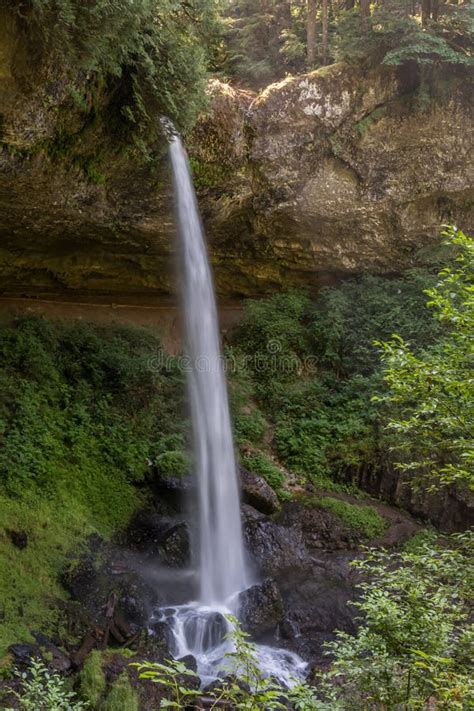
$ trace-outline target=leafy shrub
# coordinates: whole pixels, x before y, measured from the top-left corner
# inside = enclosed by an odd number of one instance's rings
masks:
[[[48,668],[40,660],[33,660],[28,670],[19,674],[22,681],[22,687],[21,692],[12,692],[18,699],[21,711],[84,711],[89,708],[89,705],[78,700],[75,693],[69,690],[66,681],[57,674],[49,672]],[[14,711],[12,708],[4,711]]]
[[[406,273],[402,278],[388,279],[366,274],[359,278],[347,281],[336,288],[326,288],[322,290],[315,304],[311,331],[320,365],[333,370],[340,376],[347,376],[355,373],[369,375],[380,366],[380,353],[374,342],[388,339],[394,333],[400,333],[418,349],[433,343],[440,331],[439,326],[427,320],[424,290],[436,283],[436,276],[426,271],[413,270]]]
[[[187,452],[184,437],[180,434],[166,434],[159,437],[153,448],[157,452],[153,462],[161,475],[165,477],[182,476],[189,473],[191,468],[191,459]]]
[[[257,474],[263,477],[271,487],[277,491],[283,487],[285,482],[285,476],[283,471],[277,466],[268,457],[261,453],[253,453],[242,458],[242,463],[244,467]]]
[[[366,276],[344,282],[340,286],[322,290],[314,303],[302,292],[290,292],[246,304],[242,321],[234,331],[232,355],[238,367],[230,383],[238,382],[243,396],[238,397],[236,420],[238,426],[246,398],[254,402],[273,427],[275,452],[285,467],[321,486],[332,488],[331,479],[342,480],[357,478],[359,471],[368,466],[376,467],[388,459],[393,435],[381,428],[385,408],[372,399],[384,391],[380,352],[374,344],[377,339],[388,337],[397,330],[413,343],[417,352],[435,342],[442,330],[439,324],[426,318],[426,299],[423,289],[434,284],[436,277],[429,272],[417,270],[395,279]]]
[[[302,367],[302,358],[308,353],[309,335],[305,323],[305,318],[311,302],[304,293],[294,291],[286,294],[279,294],[264,300],[246,302],[243,316],[233,335],[234,342],[245,355],[245,366],[253,376],[256,394],[262,399],[267,398],[278,387],[296,378]]]
[[[185,453],[179,450],[175,450],[173,451],[168,451],[158,455],[155,460],[156,467],[157,467],[160,474],[165,477],[182,476],[190,472],[190,459]]]
[[[266,432],[267,424],[265,418],[259,410],[256,408],[246,412],[241,412],[234,416],[234,431],[238,443],[248,442],[255,445],[260,444]]]
[[[336,515],[339,518],[346,524],[361,534],[366,538],[371,539],[381,536],[386,528],[386,524],[385,520],[373,507],[365,505],[354,504],[338,499],[330,497],[323,497],[316,500],[316,504]]]
[[[371,398],[377,387],[378,379],[359,376],[346,380],[340,380],[321,375],[320,379],[303,381],[289,389],[275,402],[275,423],[274,440],[277,453],[286,467],[316,483],[328,477],[343,478],[358,471],[359,467],[369,463],[375,463],[377,455],[376,423],[377,409],[371,402]]]
[[[409,62],[423,66],[435,64],[460,65],[470,64],[469,41],[472,31],[470,24],[473,10],[467,7],[449,12],[438,22],[431,22],[428,27],[422,27],[417,17],[411,16],[404,5],[391,2],[375,8],[368,18],[362,17],[359,11],[348,12],[343,15],[337,27],[337,55],[339,59],[351,63],[364,62],[374,64],[399,65]]]
[[[400,335],[381,345],[383,351],[384,379],[389,391],[382,399],[390,412],[389,430],[397,440],[393,447],[400,470],[410,474],[412,483],[421,482],[433,488],[454,482],[466,484],[474,490],[474,456],[472,448],[474,413],[474,382],[472,378],[472,334],[474,330],[474,240],[452,227],[445,233],[450,245],[458,250],[454,267],[447,267],[440,272],[438,284],[425,292],[430,298],[428,305],[432,310],[435,328],[441,328],[442,334],[437,343],[418,354]]]
[[[360,602],[355,603],[361,613],[359,630],[355,636],[340,632],[336,641],[326,645],[334,660],[330,673],[324,675],[326,697],[337,708],[349,711],[373,707],[422,709],[430,706],[451,711],[471,708],[474,702],[473,665],[474,630],[469,620],[474,588],[473,534],[468,532],[451,537],[444,547],[437,547],[427,542],[413,551],[389,555],[379,551],[371,551],[364,561],[353,562],[367,575],[367,581],[361,585],[363,596]]]

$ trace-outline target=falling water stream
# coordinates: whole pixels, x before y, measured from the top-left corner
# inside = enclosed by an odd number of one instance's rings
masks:
[[[176,659],[191,654],[197,659],[198,671],[203,684],[216,678],[222,670],[226,653],[232,650],[232,642],[226,637],[232,626],[226,615],[239,616],[239,594],[253,583],[246,564],[240,513],[240,491],[233,442],[225,375],[220,350],[217,312],[211,272],[197,203],[185,150],[178,136],[173,134],[170,139],[170,155],[172,165],[182,269],[181,279],[187,349],[191,362],[188,378],[194,441],[194,463],[197,481],[199,519],[197,560],[199,579],[199,595],[197,600],[185,605],[160,609],[158,619],[167,621],[172,632],[172,652]],[[260,645],[257,649],[263,673],[277,677],[286,682],[305,667],[302,660],[290,652]]]

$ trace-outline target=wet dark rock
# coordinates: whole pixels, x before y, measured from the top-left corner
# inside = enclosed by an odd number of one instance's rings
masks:
[[[13,655],[15,663],[25,667],[29,666],[33,660],[42,658],[42,654],[39,645],[30,643],[19,643],[11,645],[7,650]]]
[[[139,511],[132,519],[125,533],[122,537],[123,546],[141,552],[151,557],[159,555],[159,550],[165,534],[173,524],[173,519],[168,516],[164,516],[155,510],[144,509]]]
[[[163,500],[177,511],[182,510],[187,496],[192,487],[190,476],[178,476],[174,477],[161,475],[156,471],[152,484],[152,488],[155,494],[157,494],[159,500]]]
[[[311,565],[311,558],[305,544],[301,530],[298,526],[287,527],[267,518],[257,519],[251,519],[247,518],[244,523],[244,534],[247,546],[257,568],[265,575],[277,578],[296,569],[309,569]]]
[[[162,620],[150,623],[150,646],[152,646],[154,651],[165,656],[170,654],[171,644],[171,632],[170,627],[167,621]]]
[[[349,602],[357,598],[354,575],[349,565],[350,557],[346,554],[340,554],[323,573],[318,569],[309,574],[296,572],[290,579],[280,581],[279,586],[288,614],[279,629],[282,640],[287,640],[291,648],[309,661],[324,662],[323,643],[334,639],[336,629],[352,633],[356,630],[355,618],[357,611]]]
[[[342,522],[336,515],[315,506],[302,504],[298,502],[289,502],[285,507],[278,522],[293,529],[296,527],[300,530],[307,549],[313,553],[318,552],[315,557],[319,557],[321,550],[348,550],[356,548],[360,543],[362,539],[360,535]]]
[[[190,539],[188,527],[183,521],[168,529],[163,536],[160,548],[161,557],[163,564],[173,568],[181,568],[189,565],[191,557],[190,546]]]
[[[95,595],[97,591],[97,572],[91,559],[84,559],[77,561],[73,561],[69,567],[65,572],[62,581],[64,586],[74,599],[85,600],[91,596]]]
[[[28,544],[28,536],[25,531],[7,530],[6,533],[13,545],[19,549],[22,550],[26,548]]]
[[[245,591],[240,596],[240,617],[243,629],[254,637],[258,637],[267,632],[275,630],[282,620],[284,611],[284,607],[283,600],[278,587],[275,581],[271,579],[267,579],[263,583],[254,585]]]
[[[275,492],[270,485],[266,482],[264,478],[240,466],[240,475],[242,487],[242,493],[243,501],[263,513],[269,515],[277,512],[280,508],[280,502]]]
[[[289,616],[285,616],[281,622],[278,629],[279,634],[282,639],[287,640],[294,640],[301,635],[300,629],[297,623]]]
[[[124,582],[120,592],[116,611],[123,619],[125,625],[130,628],[130,635],[147,624],[153,607],[156,602],[156,592],[147,585],[144,581],[138,579],[134,581],[128,580]]]
[[[178,661],[183,664],[192,672],[197,673],[197,661],[193,654],[189,654],[179,658],[179,660]]]
[[[42,652],[45,652],[47,657],[50,659],[48,665],[50,669],[62,673],[68,672],[71,668],[72,664],[69,656],[64,652],[50,639],[40,632],[34,632],[33,635]]]
[[[469,489],[461,484],[453,484],[434,492],[419,489],[415,491],[411,488],[409,476],[389,466],[385,466],[379,469],[373,468],[359,472],[359,485],[371,494],[402,508],[423,520],[429,521],[448,533],[463,531],[474,525],[474,496]]]

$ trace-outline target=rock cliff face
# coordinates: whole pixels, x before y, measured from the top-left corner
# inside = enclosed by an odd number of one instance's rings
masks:
[[[314,288],[337,277],[362,271],[393,272],[416,264],[436,241],[440,223],[455,220],[467,230],[472,226],[472,183],[469,86],[459,80],[442,83],[423,101],[411,78],[387,70],[369,74],[341,64],[309,74],[287,79],[254,96],[215,81],[210,84],[210,109],[187,140],[221,295],[232,296],[267,293],[276,288],[302,283]],[[118,136],[107,98],[89,75],[72,79],[51,66],[35,67],[5,14],[0,19],[0,125],[2,146],[0,154],[0,266],[2,290],[8,293],[166,294],[172,292],[172,222],[169,180],[164,143],[153,147],[153,161],[146,161],[136,147],[125,149]]]

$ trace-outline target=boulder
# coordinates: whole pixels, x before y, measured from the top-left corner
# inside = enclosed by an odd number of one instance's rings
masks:
[[[257,510],[265,514],[272,514],[280,509],[280,502],[275,492],[270,485],[266,482],[264,478],[240,466],[239,470],[241,480],[243,501]]]
[[[164,565],[175,568],[182,568],[188,566],[191,559],[190,540],[189,531],[186,523],[182,522],[173,526],[166,531],[160,546],[161,559]]]
[[[275,581],[271,579],[267,579],[262,583],[254,585],[240,594],[239,600],[240,604],[240,611],[239,615],[243,629],[254,637],[258,637],[268,632],[275,631],[283,618],[284,607],[282,598],[278,587]]]
[[[279,579],[283,576],[286,576],[296,570],[309,570],[312,565],[311,555],[306,547],[301,530],[297,525],[285,526],[263,516],[261,518],[247,517],[244,521],[244,536],[248,550],[257,569],[264,575]]]

